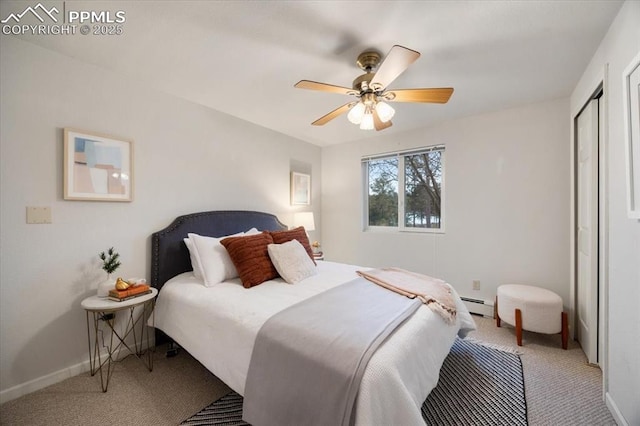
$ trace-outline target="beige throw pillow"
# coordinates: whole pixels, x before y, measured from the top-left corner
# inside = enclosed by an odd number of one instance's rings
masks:
[[[308,255],[303,245],[298,240],[293,240],[280,244],[268,244],[268,251],[271,261],[280,275],[287,283],[294,284],[304,279],[317,273],[316,267],[314,263]]]

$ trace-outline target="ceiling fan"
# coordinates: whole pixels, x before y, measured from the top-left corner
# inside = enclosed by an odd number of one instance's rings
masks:
[[[358,100],[350,102],[335,109],[312,123],[317,126],[323,125],[349,110],[348,118],[352,123],[360,125],[360,129],[369,130],[374,129],[378,131],[386,129],[392,125],[391,119],[396,111],[386,102],[447,103],[454,89],[446,88],[387,89],[389,85],[413,63],[420,56],[419,52],[395,44],[391,49],[382,63],[380,54],[376,51],[370,50],[364,52],[359,55],[356,63],[366,73],[354,79],[352,88],[345,87],[305,80],[296,83],[294,87],[305,89],[350,95],[355,96]]]

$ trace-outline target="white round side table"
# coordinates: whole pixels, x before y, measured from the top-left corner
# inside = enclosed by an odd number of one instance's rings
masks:
[[[155,318],[154,313],[155,299],[158,293],[157,288],[151,288],[151,293],[139,296],[123,301],[116,301],[92,295],[81,302],[82,307],[86,312],[91,377],[100,371],[102,391],[106,393],[113,370],[113,364],[119,357],[121,349],[125,348],[145,365],[149,371],[153,371],[153,353],[154,349],[151,345],[150,332],[145,324],[146,318],[151,317],[151,323],[153,328]],[[120,313],[126,315],[125,331],[119,333],[114,327],[116,316]],[[142,307],[143,311],[141,315],[134,317],[134,312],[137,307]],[[125,341],[130,334],[133,335],[133,347]],[[142,320],[141,331],[136,334],[136,326]],[[107,350],[107,354],[101,354],[101,348],[104,344]],[[110,335],[105,340],[105,332]],[[142,346],[146,339],[146,347]],[[101,343],[98,336],[102,336]],[[91,323],[90,316],[93,320]]]

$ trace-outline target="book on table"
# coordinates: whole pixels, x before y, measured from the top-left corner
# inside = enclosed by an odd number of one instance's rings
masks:
[[[109,291],[108,299],[116,301],[123,301],[127,300],[147,294],[151,293],[150,285],[146,284],[139,284],[130,287],[124,290],[118,290],[114,289]]]

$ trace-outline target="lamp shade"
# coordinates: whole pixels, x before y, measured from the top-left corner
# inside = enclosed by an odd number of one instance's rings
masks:
[[[349,121],[354,124],[360,124],[362,120],[363,116],[365,112],[365,106],[362,102],[358,102],[355,106],[352,107],[347,116]]]
[[[294,214],[293,221],[294,227],[303,226],[306,231],[311,231],[315,230],[315,225],[313,212],[299,212]]]
[[[379,101],[376,105],[376,110],[381,121],[384,122],[388,122],[394,116],[395,112],[395,110],[388,104],[382,101]]]
[[[360,129],[365,130],[370,130],[374,129],[374,125],[373,114],[371,113],[365,113],[360,124]]]

